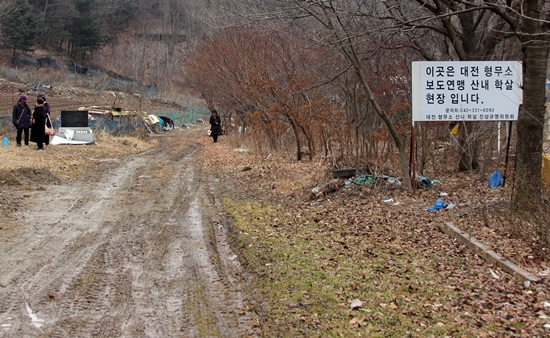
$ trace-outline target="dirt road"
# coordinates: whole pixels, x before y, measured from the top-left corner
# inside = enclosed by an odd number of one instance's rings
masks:
[[[253,313],[238,260],[230,248],[226,225],[214,194],[216,182],[213,177],[205,176],[194,159],[200,151],[201,145],[182,135],[173,135],[160,139],[160,146],[141,154],[120,158],[105,158],[87,178],[72,183],[48,185],[19,192],[23,204],[11,219],[5,220],[0,235],[0,337],[42,336],[85,337],[241,337],[256,336],[254,325],[257,319]]]

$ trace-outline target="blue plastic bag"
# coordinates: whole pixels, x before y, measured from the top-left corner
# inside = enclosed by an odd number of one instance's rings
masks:
[[[431,211],[442,209],[447,207],[449,205],[446,203],[444,203],[442,199],[438,199],[435,204],[431,207],[426,210]]]
[[[490,176],[488,179],[488,183],[489,187],[493,189],[498,187],[501,186],[502,186],[502,177],[501,173],[497,170],[495,170]]]

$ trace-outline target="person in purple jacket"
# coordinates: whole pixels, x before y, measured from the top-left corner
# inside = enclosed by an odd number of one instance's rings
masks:
[[[27,104],[27,95],[22,94],[17,102],[14,106],[12,112],[12,122],[17,130],[17,134],[16,139],[17,146],[21,146],[22,138],[22,134],[24,134],[24,144],[29,146],[29,129],[32,123],[32,114],[31,110]]]

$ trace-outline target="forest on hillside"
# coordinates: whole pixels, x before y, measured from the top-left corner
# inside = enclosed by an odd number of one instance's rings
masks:
[[[448,170],[479,173],[484,176],[493,170],[511,166],[514,188],[511,204],[513,210],[538,210],[545,199],[541,171],[544,146],[545,103],[550,37],[550,3],[543,0],[369,0],[318,1],[314,0],[205,0],[3,0],[0,4],[1,29],[3,46],[15,55],[39,48],[63,53],[79,63],[100,65],[128,77],[157,84],[160,89],[171,90],[191,86],[200,92],[211,109],[220,109],[228,123],[245,130],[258,149],[293,148],[296,160],[312,159],[316,154],[330,159],[335,167],[353,166],[371,173],[389,173],[400,176],[405,189],[414,190],[416,175],[432,175]],[[517,121],[440,121],[411,125],[411,64],[415,61],[522,61],[522,87],[524,100]],[[443,147],[455,147],[456,158],[441,156]],[[453,140],[449,134],[449,125],[458,126]],[[514,164],[508,161],[508,150],[514,157]]]
[[[201,1],[89,0],[1,0],[0,5],[0,26],[2,46],[14,56],[39,50],[52,55],[63,55],[71,59],[74,63],[85,66],[95,66],[111,70],[122,76],[148,83],[156,83],[165,89],[181,84],[183,61],[196,42],[204,33],[204,25],[200,17],[202,11],[211,12],[212,3]]]

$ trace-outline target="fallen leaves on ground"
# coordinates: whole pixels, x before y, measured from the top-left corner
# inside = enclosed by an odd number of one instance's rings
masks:
[[[550,310],[543,305],[550,297],[547,276],[527,288],[518,280],[483,260],[467,248],[440,231],[440,225],[450,221],[502,255],[538,276],[548,268],[548,263],[524,241],[510,235],[504,217],[498,211],[506,209],[509,193],[507,189],[489,189],[485,180],[462,174],[446,177],[437,177],[439,183],[430,189],[422,189],[411,195],[389,185],[361,186],[331,179],[329,169],[320,162],[296,162],[273,154],[261,156],[241,151],[233,151],[229,138],[225,137],[216,145],[206,137],[196,140],[205,144],[203,163],[224,183],[219,192],[240,233],[240,258],[253,274],[260,298],[264,301],[264,330],[274,332],[278,336],[369,336],[407,335],[419,337],[432,336],[547,336]],[[427,211],[439,198],[454,208]],[[361,299],[362,306],[353,306]]]

